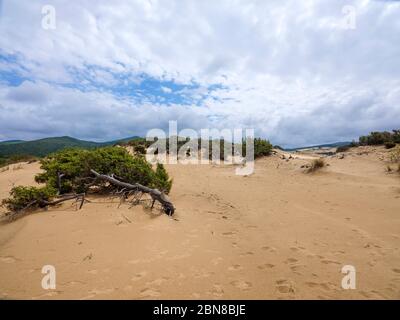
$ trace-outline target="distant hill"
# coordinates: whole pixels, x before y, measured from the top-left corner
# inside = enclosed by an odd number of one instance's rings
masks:
[[[352,143],[350,142],[334,142],[336,143],[324,144],[318,145],[308,146],[293,148],[286,148],[283,150],[288,151],[292,151],[304,149],[321,148],[333,148],[342,146],[349,145]]]
[[[22,142],[25,142],[22,140],[7,140],[9,141],[4,141],[0,142],[0,145],[5,145],[14,144]]]
[[[132,137],[106,142],[95,142],[76,139],[68,136],[64,136],[62,137],[55,137],[29,141],[15,140],[0,142],[0,157],[7,157],[13,155],[29,155],[42,157],[59,150],[70,147],[91,148],[101,147],[115,144],[119,142],[125,142],[139,138],[137,137]]]

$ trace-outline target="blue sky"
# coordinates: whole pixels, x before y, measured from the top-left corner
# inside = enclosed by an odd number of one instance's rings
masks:
[[[390,130],[399,126],[400,110],[400,46],[400,1],[347,0],[273,1],[160,1],[156,0],[114,1],[4,0],[1,4],[0,27],[0,140],[17,139],[33,139],[51,136],[70,135],[79,138],[100,141],[135,135],[145,135],[148,130],[156,128],[167,129],[169,120],[178,121],[178,128],[255,129],[256,135],[271,139],[273,143],[289,147],[293,146],[349,140],[373,130]],[[55,29],[44,29],[42,8],[50,4],[55,10]]]
[[[170,105],[195,105],[200,106],[207,97],[213,97],[213,91],[224,88],[222,84],[213,84],[202,87],[193,80],[186,83],[178,83],[173,79],[155,78],[145,73],[133,74],[122,72],[117,72],[95,65],[84,65],[84,68],[76,68],[73,66],[68,66],[67,70],[71,78],[70,81],[58,83],[53,81],[45,81],[51,84],[56,84],[61,87],[77,89],[83,92],[93,91],[104,92],[108,92],[118,97],[130,98],[137,103],[142,103],[147,102],[155,104]],[[12,55],[2,54],[0,50],[0,63],[6,66],[13,66],[17,68],[5,68],[0,71],[0,78],[3,85],[9,87],[19,87],[24,81],[33,82],[38,80],[25,68],[16,55]]]

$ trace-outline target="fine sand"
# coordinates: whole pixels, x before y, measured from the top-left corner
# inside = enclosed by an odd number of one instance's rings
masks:
[[[151,211],[140,205],[130,208],[128,204],[119,205],[119,199],[91,197],[81,210],[77,211],[75,203],[69,202],[57,207],[27,215],[13,222],[0,224],[0,299],[37,299],[400,299],[400,175],[396,172],[386,173],[388,151],[381,148],[354,148],[341,159],[337,156],[325,158],[329,166],[313,174],[306,174],[301,166],[310,162],[311,155],[291,157],[280,153],[256,161],[254,174],[244,177],[235,175],[234,166],[199,165],[170,165],[166,167],[175,181],[170,196],[177,209],[174,217],[170,218],[156,210]],[[12,185],[34,185],[33,176],[40,171],[38,163],[22,163],[0,173],[0,199],[6,198]],[[43,265],[53,265],[56,269],[56,290],[44,290],[41,286]],[[340,286],[344,275],[340,271],[345,264],[356,267],[356,290],[345,290]]]

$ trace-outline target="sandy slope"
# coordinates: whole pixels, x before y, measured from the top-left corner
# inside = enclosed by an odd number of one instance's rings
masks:
[[[71,204],[27,216],[10,224],[0,225],[0,296],[7,298],[45,299],[49,298],[106,299],[111,298],[134,299],[148,298],[253,299],[327,299],[364,299],[369,298],[400,299],[400,178],[395,174],[385,174],[385,161],[386,151],[357,148],[342,159],[335,157],[326,158],[330,166],[315,174],[304,174],[300,166],[310,161],[301,157],[287,161],[277,155],[257,161],[255,174],[247,177],[235,176],[233,166],[215,166],[171,165],[167,168],[175,180],[171,196],[177,208],[175,220],[156,212],[151,212],[139,206],[129,209],[128,204],[118,208],[118,200],[94,198],[79,211]],[[40,170],[38,164],[23,164],[23,169],[0,172],[0,198],[5,198],[12,184],[33,184],[33,175]],[[46,264],[55,265],[57,272],[57,290],[47,292],[41,288],[41,267]],[[345,290],[341,288],[341,267],[348,264],[355,266],[357,271],[357,290]]]

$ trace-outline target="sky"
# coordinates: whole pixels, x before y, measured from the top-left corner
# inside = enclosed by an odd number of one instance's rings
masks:
[[[46,137],[67,135],[86,140],[103,141],[137,135],[144,136],[153,128],[167,129],[169,120],[177,120],[179,129],[220,129],[254,128],[256,136],[270,139],[273,144],[289,147],[351,140],[370,131],[400,129],[400,1],[368,0],[242,0],[220,1],[162,0],[78,0],[0,0],[0,140],[20,139],[28,140]]]

